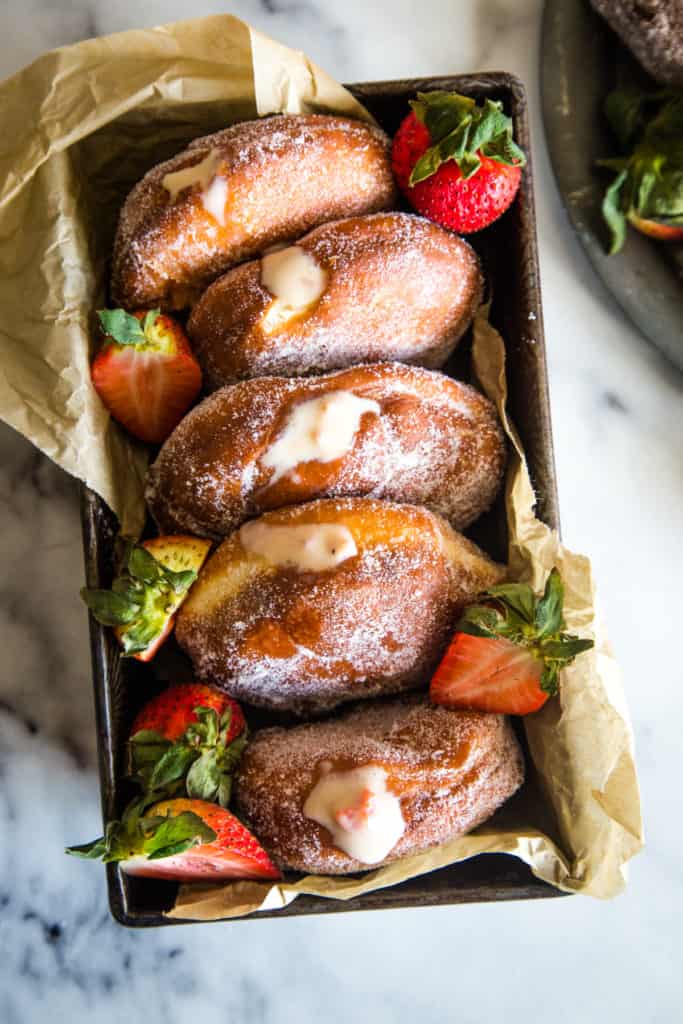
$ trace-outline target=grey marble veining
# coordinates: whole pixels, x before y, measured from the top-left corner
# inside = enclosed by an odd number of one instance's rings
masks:
[[[569,228],[550,175],[539,119],[537,59],[541,6],[540,0],[444,0],[326,3],[322,0],[240,0],[228,8],[266,32],[304,51],[336,77],[346,81],[498,68],[518,73],[528,86],[532,116],[542,278],[563,528],[566,543],[593,558],[613,642],[622,662],[634,724],[649,838],[647,852],[634,862],[627,894],[606,905],[582,899],[393,912],[130,932],[114,924],[107,912],[103,874],[98,867],[64,857],[63,845],[93,836],[100,826],[86,615],[77,596],[82,570],[77,491],[73,483],[9,429],[0,426],[0,1015],[1,1024],[138,1020],[176,1024],[189,1018],[263,1022],[421,1019],[435,1022],[524,1021],[669,1023],[679,1016],[680,983],[675,965],[683,900],[679,851],[683,830],[675,811],[678,793],[681,676],[676,611],[681,577],[680,510],[683,501],[680,380],[629,324],[593,275]],[[10,0],[0,7],[0,74],[10,74],[45,49],[91,35],[228,9],[223,2],[185,4],[175,0],[52,3],[47,0]]]

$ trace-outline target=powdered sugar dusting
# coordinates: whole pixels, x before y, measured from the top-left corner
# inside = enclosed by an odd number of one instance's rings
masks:
[[[214,393],[190,413],[168,439],[148,476],[147,498],[152,512],[163,531],[186,530],[213,537],[227,534],[247,518],[273,508],[321,497],[366,496],[424,505],[446,517],[458,530],[466,527],[492,503],[500,485],[505,455],[503,436],[493,405],[473,388],[433,371],[396,364],[364,366],[314,379],[266,379],[247,381]],[[278,474],[266,457],[294,410],[321,396],[348,392],[363,400],[377,403],[379,414],[362,415],[348,452],[335,460],[300,462],[287,473]]]
[[[347,770],[367,765],[381,766],[387,773],[387,788],[399,796],[406,830],[382,864],[455,838],[487,819],[523,782],[523,757],[509,722],[503,716],[450,710],[429,704],[419,697],[406,699],[361,706],[335,719],[284,729],[267,729],[256,733],[247,747],[236,781],[236,803],[274,860],[282,867],[315,873],[347,873],[368,868],[333,845],[329,831],[303,814],[304,802],[325,770]]]
[[[273,567],[244,551],[237,533],[226,540],[209,560],[179,614],[176,627],[177,640],[192,658],[197,676],[250,703],[282,710],[319,711],[347,700],[406,690],[425,682],[436,665],[460,607],[501,577],[501,570],[478,549],[425,509],[364,499],[321,500],[268,513],[261,521],[275,526],[330,522],[348,528],[358,552],[329,571],[306,573],[285,566]]]
[[[434,367],[442,366],[471,321],[481,297],[482,279],[476,254],[464,240],[424,218],[397,212],[349,218],[319,227],[297,242],[297,248],[309,254],[327,274],[326,287],[314,308],[272,330],[267,316],[273,298],[263,284],[260,260],[232,270],[209,287],[194,309],[187,328],[202,366],[206,386],[213,389],[238,379],[268,375],[296,376],[387,359]]]
[[[278,242],[294,239],[316,225],[337,217],[389,208],[396,197],[390,165],[388,137],[379,129],[359,121],[324,115],[278,115],[259,120],[235,124],[213,135],[198,139],[179,155],[153,168],[130,193],[122,209],[114,250],[112,290],[116,301],[127,308],[160,305],[165,309],[181,308],[198,296],[206,285],[229,267]],[[178,173],[202,163],[216,153],[211,172],[225,181],[226,204],[223,224],[202,206],[202,182],[182,189],[173,201],[163,182],[178,182]]]

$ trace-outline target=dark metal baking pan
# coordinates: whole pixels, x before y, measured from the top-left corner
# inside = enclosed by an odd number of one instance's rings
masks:
[[[515,204],[501,220],[472,241],[482,260],[492,296],[491,320],[507,341],[509,407],[524,444],[538,501],[537,512],[542,520],[555,529],[559,524],[537,258],[532,168],[528,163]],[[124,746],[135,711],[170,677],[190,670],[172,639],[150,666],[122,658],[111,632],[91,619],[90,627],[103,815],[105,821],[118,816],[130,795],[124,777]],[[559,891],[536,879],[521,861],[505,855],[484,855],[346,902],[303,895],[286,908],[275,913],[280,916],[533,898],[560,895]],[[349,87],[390,134],[396,130],[415,92],[433,89],[456,90],[478,98],[500,99],[514,121],[516,138],[530,152],[526,99],[523,86],[515,77],[504,73],[487,74],[361,84]],[[172,923],[163,914],[173,905],[176,887],[170,883],[126,877],[110,864],[107,873],[111,911],[117,920],[128,926],[152,926]],[[116,522],[101,498],[83,487],[82,517],[87,584],[95,588],[111,583]],[[493,557],[504,558],[506,539],[503,500],[469,532]],[[468,376],[470,343],[465,341],[447,370],[460,378]],[[517,799],[541,803],[542,799],[531,775]]]

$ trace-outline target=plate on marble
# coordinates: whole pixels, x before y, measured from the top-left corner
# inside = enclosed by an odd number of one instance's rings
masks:
[[[630,229],[623,251],[611,257],[606,254],[607,233],[600,207],[607,178],[594,164],[598,158],[615,154],[601,108],[606,94],[619,83],[636,80],[651,88],[652,83],[614,33],[585,0],[546,0],[541,37],[541,90],[544,124],[551,161],[561,196],[579,240],[603,282],[646,337],[683,372],[683,246],[657,243]]]

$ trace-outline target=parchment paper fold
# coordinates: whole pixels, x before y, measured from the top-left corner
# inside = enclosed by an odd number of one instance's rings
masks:
[[[332,111],[370,119],[350,94],[304,56],[269,39],[232,16],[221,15],[91,40],[46,54],[0,86],[2,141],[0,160],[0,416],[65,469],[104,497],[128,533],[138,530],[145,515],[141,492],[147,453],[114,425],[92,388],[89,376],[93,311],[105,302],[108,266],[118,210],[129,189],[151,166],[177,152],[191,139],[238,120],[272,112]],[[512,574],[540,588],[551,566],[559,566],[566,584],[566,616],[570,629],[596,637],[596,647],[564,673],[560,698],[525,720],[529,745],[543,799],[517,802],[472,834],[440,848],[354,879],[311,877],[277,885],[243,882],[208,887],[182,886],[171,917],[209,920],[284,906],[304,892],[343,900],[484,852],[511,853],[527,862],[536,876],[564,889],[606,898],[621,890],[625,862],[643,845],[638,788],[630,728],[617,667],[596,622],[589,560],[566,550],[554,533],[534,517],[534,497],[523,455],[505,415],[505,345],[483,316],[475,325],[474,365],[482,387],[496,402],[513,445],[506,495]]]

